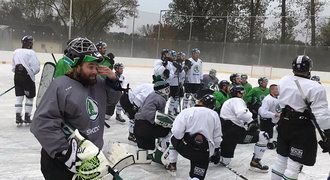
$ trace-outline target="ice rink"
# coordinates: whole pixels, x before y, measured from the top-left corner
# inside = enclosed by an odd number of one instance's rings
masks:
[[[15,112],[14,108],[15,100],[14,89],[6,94],[0,97],[0,179],[6,180],[11,179],[31,180],[43,179],[40,169],[40,145],[30,132],[28,126],[17,127],[15,123]],[[147,180],[188,179],[188,173],[190,168],[189,161],[179,156],[177,176],[173,177],[164,170],[163,166],[154,163],[147,165],[134,165],[127,168],[120,173],[124,180],[139,180],[143,179]],[[253,151],[253,143],[246,145],[238,145],[235,152],[235,156],[230,166],[237,171],[249,179],[254,180],[259,180],[270,179],[270,172],[267,174],[258,173],[248,170]],[[318,147],[318,154],[316,164],[312,167],[304,167],[299,179],[304,180],[304,179],[325,180],[328,176],[330,169],[330,158],[329,154],[322,153]],[[111,128],[105,130],[104,136],[105,142],[104,150],[106,151],[109,142],[118,141],[128,143],[128,124],[117,124],[113,116],[110,121]],[[124,75],[132,88],[142,83],[150,83],[153,71],[151,68],[133,67],[127,66],[124,71]],[[224,167],[214,165],[210,164],[207,174],[206,179],[223,180],[227,180],[242,179]],[[0,64],[0,93],[1,93],[13,86],[13,75],[10,64]],[[273,164],[276,156],[275,150],[267,150],[262,161],[269,166]],[[217,73],[220,80],[225,79],[229,80],[229,74]],[[254,86],[257,84],[256,79],[250,78],[248,81]],[[329,101],[330,88],[330,84],[324,84],[327,90]],[[36,84],[39,84],[40,76],[39,72]],[[270,80],[270,83],[277,83],[278,80]]]

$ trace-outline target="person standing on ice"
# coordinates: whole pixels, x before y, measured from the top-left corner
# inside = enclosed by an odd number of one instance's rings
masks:
[[[170,64],[173,59],[172,60],[171,50],[169,49],[163,49],[161,52],[161,59],[159,59],[155,60],[154,65],[154,73],[153,77],[154,81],[159,77],[164,80],[166,80],[170,78]]]
[[[171,131],[173,134],[169,148],[168,164],[164,168],[172,174],[177,171],[177,159],[178,153],[184,157],[190,160],[190,170],[189,174],[190,178],[200,179],[201,180],[205,178],[209,164],[209,158],[213,159],[214,157],[219,155],[219,149],[222,138],[221,139],[222,134],[220,120],[218,114],[213,109],[215,105],[215,99],[213,96],[213,90],[208,89],[204,89],[197,92],[196,99],[196,103],[195,107],[184,109],[175,119]]]
[[[267,132],[259,131],[257,126],[257,122],[252,119],[252,114],[247,108],[246,104],[243,99],[244,93],[244,88],[241,86],[232,86],[230,92],[232,98],[231,98],[224,102],[220,112],[220,117],[223,123],[222,125],[223,133],[223,140],[220,147],[221,151],[220,153],[221,155],[219,159],[213,161],[216,165],[220,159],[220,163],[226,166],[231,162],[231,160],[234,156],[234,152],[238,143],[246,139],[247,131],[253,133],[251,137],[257,141],[254,147],[254,151],[252,159],[250,162],[250,170],[261,172],[268,172],[269,167],[262,164],[261,160],[267,147],[266,147],[269,138]]]
[[[102,58],[95,46],[91,41],[86,38],[76,38],[71,43],[68,53],[73,65],[71,70],[65,75],[54,79],[49,86],[40,102],[39,106],[36,110],[31,126],[31,131],[42,146],[41,155],[41,170],[43,175],[46,180],[53,179],[70,180],[74,175],[87,177],[94,176],[96,172],[101,172],[94,178],[100,178],[107,173],[107,162],[102,159],[100,151],[103,146],[103,137],[105,120],[106,98],[105,86],[112,84],[116,77],[109,67],[98,65]],[[79,143],[74,139],[68,140],[68,135],[62,126],[70,126],[85,137],[85,141]],[[94,160],[100,162],[93,167],[93,172],[88,165],[89,159],[83,159],[83,157],[88,157],[96,151],[98,154],[90,158]],[[106,80],[101,78],[96,74],[107,76]],[[84,151],[79,151],[79,149],[84,149]],[[85,164],[84,167],[79,165]]]
[[[33,100],[36,94],[35,79],[35,75],[39,73],[40,69],[40,63],[38,59],[34,50],[32,50],[33,46],[33,37],[28,35],[29,36],[24,36],[21,40],[22,44],[22,48],[17,49],[14,51],[12,63],[12,70],[14,73],[14,80],[16,100],[15,106],[16,116],[16,122],[18,125],[23,123],[23,122],[28,124],[32,122],[30,118],[33,106]],[[25,104],[25,112],[24,121],[22,118],[22,113],[24,96],[26,97]]]
[[[190,107],[193,107],[195,103],[195,96],[198,90],[202,89],[202,81],[203,77],[202,64],[202,60],[198,57],[200,57],[200,50],[196,48],[192,49],[192,57],[187,60],[184,61],[184,66],[183,68],[185,72],[185,80],[184,87],[185,91],[183,99],[183,105],[182,109],[183,109],[187,108],[190,104]]]
[[[303,165],[312,166],[316,163],[317,145],[317,138],[315,130],[316,126],[312,123],[313,119],[319,127],[327,139],[324,139],[318,142],[324,153],[330,152],[330,113],[328,105],[326,92],[325,88],[316,81],[310,80],[311,72],[313,65],[312,61],[308,56],[300,55],[295,58],[292,62],[292,68],[294,75],[288,75],[283,77],[279,82],[279,94],[278,99],[282,112],[278,124],[277,151],[277,158],[272,168],[272,172],[271,179],[274,180],[286,179],[295,180],[297,179]]]

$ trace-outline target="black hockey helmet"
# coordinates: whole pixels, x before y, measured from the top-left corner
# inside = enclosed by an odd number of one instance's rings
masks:
[[[31,49],[33,45],[33,37],[29,35],[25,35],[27,36],[22,37],[21,41],[22,45],[22,49],[23,48]]]
[[[192,51],[192,53],[196,53],[200,54],[200,50],[197,48],[193,48]]]
[[[72,60],[72,61],[70,64],[71,67],[74,67],[78,65],[82,62],[91,62],[95,61],[99,63],[99,61],[100,63],[103,59],[101,55],[96,48],[96,47],[89,39],[85,38],[78,37],[78,38],[73,39],[69,44],[67,48],[67,51],[66,56]]]
[[[311,80],[315,81],[320,83],[320,77],[316,75],[315,75],[311,77]]]
[[[220,81],[219,85],[219,89],[221,89],[225,86],[229,86],[230,83],[226,80],[221,80],[223,81]]]
[[[211,109],[214,109],[216,101],[215,97],[213,95],[214,91],[210,89],[202,89],[198,91],[197,92],[195,98],[203,103],[204,106]]]
[[[258,83],[260,87],[262,83],[266,81],[267,83],[268,81],[267,77],[261,77],[258,79]]]
[[[162,49],[161,54],[161,59],[164,60],[164,58],[165,54],[170,53],[171,50],[166,48],[164,49]]]
[[[240,77],[238,73],[234,73],[230,75],[230,81],[233,83],[235,83],[235,79],[238,77]]]
[[[296,74],[302,75],[303,74],[307,74],[305,75],[310,76],[310,71],[312,70],[313,64],[312,60],[307,56],[305,55],[299,55],[293,60],[292,65],[293,73]]]
[[[95,44],[95,45],[97,49],[99,49],[103,47],[107,47],[107,44],[104,42],[102,41],[100,41]]]
[[[124,67],[123,63],[116,63],[115,62],[114,67],[115,70],[120,67]]]
[[[245,90],[243,89],[245,88],[239,85],[235,86],[235,85],[231,87],[230,92],[231,97],[237,97],[237,93],[239,93],[244,94]]]

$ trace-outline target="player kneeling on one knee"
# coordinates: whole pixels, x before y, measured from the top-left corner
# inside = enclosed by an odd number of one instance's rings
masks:
[[[257,122],[252,120],[252,113],[248,109],[245,102],[242,98],[244,94],[244,88],[241,86],[233,86],[230,91],[232,98],[224,102],[224,103],[221,109],[220,116],[223,120],[222,128],[223,130],[223,140],[221,144],[220,162],[225,165],[228,165],[234,156],[234,152],[236,148],[236,145],[246,137],[248,131],[253,133],[253,137],[257,138],[258,140],[254,147],[254,153],[252,159],[250,163],[250,169],[253,170],[263,172],[267,172],[269,168],[261,163],[261,160],[264,153],[269,139],[268,134],[262,131],[258,131]]]
[[[215,148],[219,148],[222,139],[221,136],[222,134],[221,129],[220,120],[217,113],[213,109],[215,105],[215,99],[213,96],[213,90],[208,89],[198,91],[197,95],[197,99],[195,107],[188,108],[183,110],[176,118],[173,124],[172,131],[173,135],[171,139],[171,142],[175,150],[184,157],[190,160],[190,170],[189,174],[190,178],[204,179],[208,168],[209,161],[209,157],[213,155]],[[172,152],[170,151],[170,157]],[[175,162],[171,162],[172,164]]]
[[[155,150],[155,138],[165,137],[170,133],[170,127],[164,127],[155,123],[155,117],[157,111],[164,112],[166,104],[167,99],[169,94],[169,84],[165,81],[159,81],[154,83],[154,92],[150,93],[146,98],[135,117],[134,133],[136,138],[138,148],[145,150]]]

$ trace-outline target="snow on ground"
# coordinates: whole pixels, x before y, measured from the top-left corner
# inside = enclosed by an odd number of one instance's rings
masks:
[[[40,169],[40,145],[30,132],[28,126],[17,127],[15,123],[15,112],[14,108],[15,100],[14,89],[6,94],[0,97],[0,179],[6,180],[10,179],[31,180],[36,180],[43,179]],[[148,165],[135,165],[128,167],[121,172],[121,176],[126,180],[138,180],[143,179],[148,180],[152,180],[156,179],[161,180],[174,179],[179,180],[184,179],[188,179],[188,174],[190,167],[189,161],[180,156],[178,163],[178,171],[176,177],[172,177],[166,172],[162,166],[153,163]],[[238,145],[236,150],[234,159],[232,160],[231,167],[249,179],[258,180],[270,179],[270,172],[265,174],[253,172],[248,170],[253,151],[253,144]],[[330,170],[330,159],[329,154],[322,153],[319,148],[316,164],[312,167],[305,166],[302,173],[298,179],[313,179],[317,180],[326,179]],[[127,121],[125,125],[116,123],[113,116],[110,121],[111,129],[105,129],[104,137],[105,141],[104,149],[106,150],[110,142],[118,141],[128,143],[128,128]],[[149,68],[133,67],[127,67],[124,71],[124,75],[132,88],[142,83],[151,82],[151,77],[153,70]],[[240,178],[224,167],[214,165],[210,164],[207,174],[206,179],[213,179],[234,180]],[[11,71],[11,65],[5,64],[0,64],[0,93],[1,93],[13,86],[13,74]],[[274,162],[276,157],[276,152],[273,150],[266,150],[263,160],[266,164],[271,166]],[[217,74],[220,80],[229,78],[229,74]],[[257,79],[250,77],[249,82],[256,87]],[[324,84],[328,92],[328,101],[330,98],[330,84]],[[37,84],[39,84],[40,72],[37,77]],[[278,80],[270,80],[270,83],[277,83]],[[240,72],[238,68],[237,72]]]

